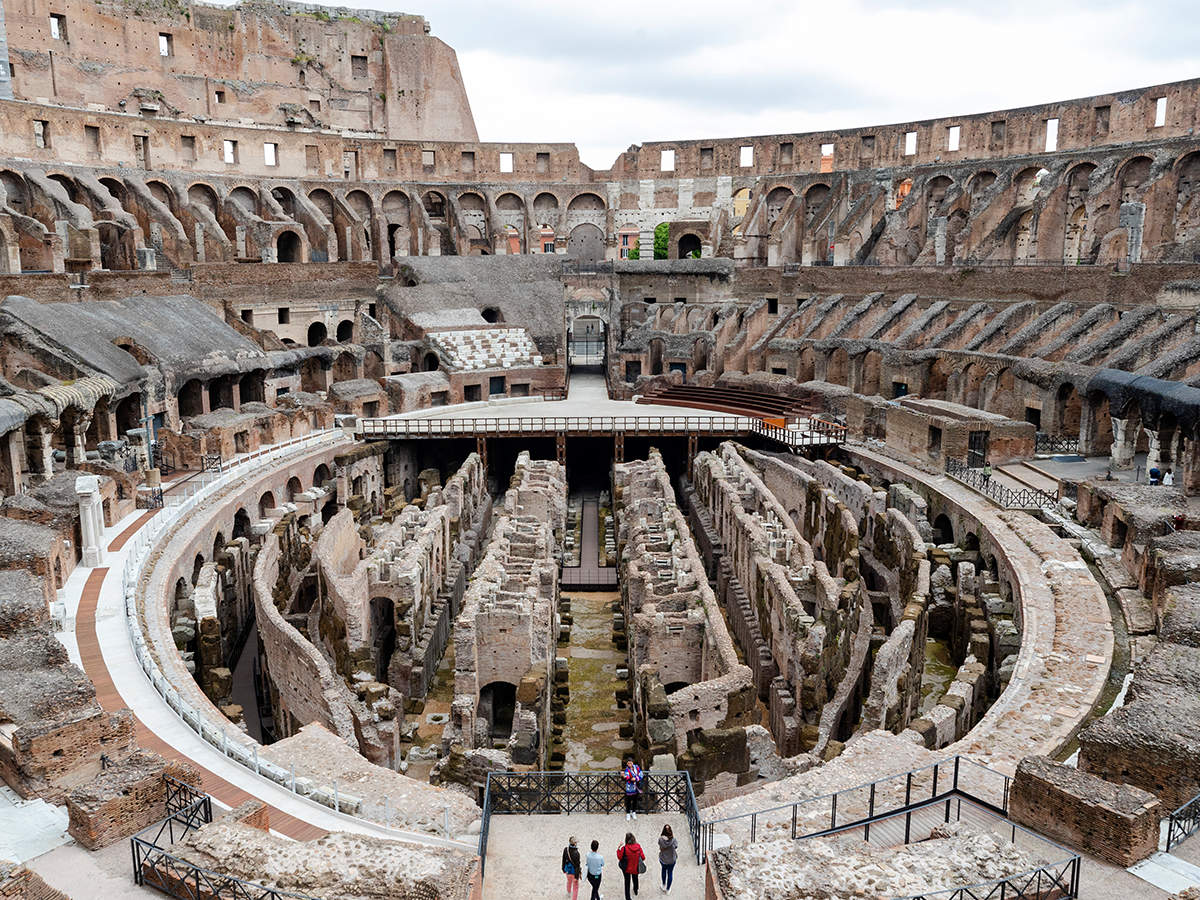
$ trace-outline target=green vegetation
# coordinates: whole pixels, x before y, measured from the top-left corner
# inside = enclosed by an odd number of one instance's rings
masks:
[[[654,234],[654,260],[667,259],[669,254],[669,223],[664,222],[655,227]]]
[[[626,258],[632,260],[640,259],[640,241],[635,241],[634,246],[629,251]]]

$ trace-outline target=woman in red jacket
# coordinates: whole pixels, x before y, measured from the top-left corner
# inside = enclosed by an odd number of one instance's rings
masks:
[[[630,893],[630,886],[632,881],[633,895],[638,895],[638,875],[645,870],[645,854],[632,833],[627,833],[625,837],[625,843],[618,848],[617,855],[619,866],[624,875],[625,893],[625,900],[632,900]]]

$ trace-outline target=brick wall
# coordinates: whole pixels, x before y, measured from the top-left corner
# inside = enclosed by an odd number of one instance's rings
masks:
[[[1010,799],[1010,815],[1012,819],[1049,837],[1123,867],[1145,858],[1157,850],[1162,805],[1152,794],[1132,786],[1115,784],[1043,757],[1028,757],[1018,765]]]
[[[199,771],[190,764],[168,761],[149,751],[139,750],[127,759],[102,771],[94,780],[73,790],[67,798],[69,821],[68,833],[81,845],[88,849],[96,849],[110,845],[166,817],[166,785],[162,776],[166,774],[190,784],[200,784]]]
[[[5,873],[0,863],[0,898],[13,898],[13,900],[71,900],[67,895],[47,885],[37,873],[23,867],[14,868]]]

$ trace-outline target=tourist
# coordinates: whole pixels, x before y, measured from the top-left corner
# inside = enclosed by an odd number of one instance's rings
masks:
[[[1174,480],[1172,469],[1168,468],[1162,478],[1162,485],[1167,486],[1173,486]]]
[[[1148,473],[1150,485],[1156,485],[1160,484],[1161,476],[1160,470],[1156,466],[1150,468]]]
[[[591,886],[592,891],[590,900],[603,900],[599,890],[602,879],[602,870],[605,862],[599,851],[599,843],[596,839],[590,843],[590,851],[587,856],[586,861],[587,878]]]
[[[566,897],[570,900],[577,900],[579,887],[579,875],[581,871],[581,861],[576,836],[570,836],[568,845],[563,849],[562,860],[562,870],[566,876]]]
[[[639,875],[645,872],[645,855],[643,849],[636,841],[634,836],[631,832],[626,834],[624,844],[618,848],[617,855],[619,866],[624,876],[625,900],[631,900],[630,887],[632,882],[633,895],[637,895],[639,886],[638,881]]]
[[[636,820],[637,816],[638,800],[641,790],[641,786],[644,776],[644,772],[634,761],[632,757],[626,757],[622,774],[624,781],[626,818]]]
[[[673,872],[677,859],[677,842],[673,835],[671,827],[668,823],[663,829],[658,841],[659,847],[659,860],[661,868],[661,890],[665,893],[670,893],[673,881]]]

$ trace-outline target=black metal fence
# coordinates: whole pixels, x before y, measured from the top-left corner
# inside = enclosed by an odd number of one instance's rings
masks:
[[[1168,827],[1166,845],[1167,853],[1200,829],[1200,794],[1199,794],[1172,812],[1168,819]]]
[[[1077,454],[1079,450],[1079,436],[1069,437],[1051,435],[1038,431],[1035,436],[1035,453],[1064,453]]]
[[[1000,482],[983,468],[971,467],[964,461],[947,456],[945,466],[947,474],[988,497],[1004,508],[1011,509],[1054,509],[1057,505],[1057,498],[1043,491],[1032,488],[1012,488]]]
[[[160,822],[150,826],[130,838],[134,880],[137,885],[153,888],[180,900],[283,900],[288,897],[297,900],[317,900],[311,896],[286,891],[246,881],[200,867],[169,852],[171,846],[191,832],[212,822],[211,797],[188,784],[164,775],[167,792],[166,803],[168,816]]]
[[[1052,856],[1054,860],[996,881],[922,893],[903,900],[983,900],[1051,900],[1078,896],[1080,856],[1006,819],[1012,778],[964,757],[957,756],[929,766],[897,774],[823,796],[701,823],[701,840],[704,856],[714,848],[714,833],[718,826],[736,843],[789,837],[795,840],[857,834],[864,841],[883,848],[910,844],[928,839],[936,827],[952,822],[964,821],[998,834],[1010,842]]]
[[[485,791],[479,850],[481,876],[485,869],[491,816],[502,814],[538,815],[579,813],[592,814],[608,814],[624,810],[624,781],[620,772],[537,772],[533,773],[489,773]],[[638,811],[645,813],[682,813],[687,817],[697,863],[701,861],[700,817],[689,773],[646,773]]]

